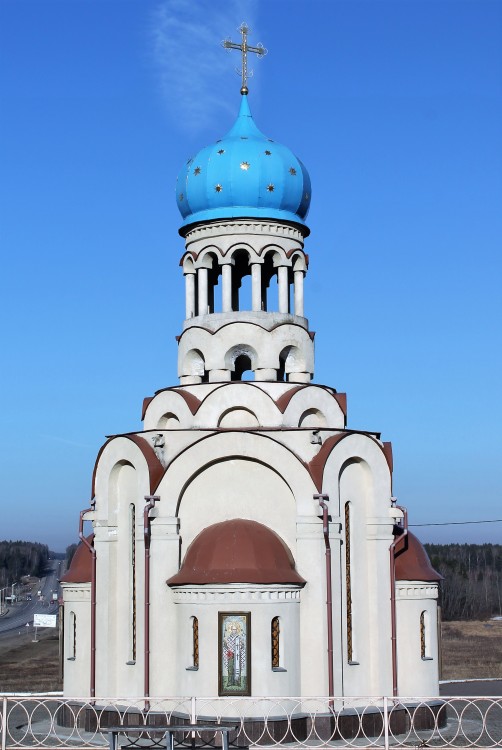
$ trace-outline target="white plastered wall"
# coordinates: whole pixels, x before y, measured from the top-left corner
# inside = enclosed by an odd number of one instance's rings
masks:
[[[301,687],[298,655],[299,645],[299,615],[301,594],[299,587],[242,585],[233,584],[225,587],[210,586],[200,587],[178,587],[173,591],[178,629],[178,685],[180,695],[214,696],[218,694],[218,612],[249,612],[251,616],[251,695],[270,696],[299,695]],[[280,619],[279,649],[280,653],[280,670],[273,670],[271,662],[271,621],[277,615]],[[193,669],[193,640],[192,617],[198,618],[199,646],[199,669]],[[250,709],[251,715],[257,711],[253,705]]]
[[[398,672],[398,690],[400,696],[435,696],[438,692],[439,667],[438,660],[437,617],[437,605],[438,587],[437,583],[414,581],[396,581],[397,654]],[[420,618],[424,612],[425,640],[425,654],[422,656]]]
[[[76,697],[89,695],[90,678],[90,583],[61,583],[64,605],[64,626],[63,657],[64,689],[64,697]],[[72,615],[76,617],[76,632],[74,637]]]

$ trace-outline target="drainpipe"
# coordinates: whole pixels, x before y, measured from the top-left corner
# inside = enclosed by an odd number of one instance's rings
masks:
[[[149,511],[154,508],[155,503],[161,498],[158,496],[145,496],[146,504],[144,508],[144,527],[145,573],[144,620],[144,696],[148,699],[150,690],[150,553],[151,531],[151,520],[149,516]]]
[[[84,515],[95,509],[95,498],[91,502],[91,507],[80,512],[79,527],[79,537],[82,543],[88,548],[91,553],[92,558],[91,575],[91,624],[90,647],[91,651],[90,658],[90,697],[95,698],[96,666],[96,550],[88,541],[84,535],[83,531],[84,519]]]
[[[314,494],[314,499],[318,501],[323,513],[323,533],[325,545],[326,575],[326,598],[327,620],[327,642],[328,664],[328,685],[329,697],[333,697],[334,691],[333,664],[333,632],[332,593],[331,570],[331,550],[329,538],[329,522],[328,507],[325,501],[329,501],[329,495],[325,494]]]
[[[392,664],[392,685],[393,697],[396,697],[398,693],[397,652],[396,603],[395,584],[396,580],[395,571],[395,559],[400,550],[398,550],[398,544],[401,548],[407,546],[408,526],[408,513],[406,508],[396,504],[396,498],[391,498],[392,505],[403,512],[403,533],[395,538],[390,547],[390,575],[391,597],[391,642]]]

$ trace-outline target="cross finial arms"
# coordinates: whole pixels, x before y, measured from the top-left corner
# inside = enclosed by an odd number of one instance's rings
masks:
[[[267,53],[267,49],[259,42],[256,47],[248,45],[247,41],[247,37],[250,30],[244,21],[238,29],[242,36],[242,40],[240,44],[234,43],[229,39],[225,39],[222,43],[223,47],[229,50],[234,49],[241,51],[242,61],[241,70],[237,70],[238,74],[241,75],[242,84],[241,87],[241,94],[248,94],[247,79],[253,75],[253,71],[248,71],[247,64],[247,53],[250,52],[257,54],[258,57],[264,57]]]

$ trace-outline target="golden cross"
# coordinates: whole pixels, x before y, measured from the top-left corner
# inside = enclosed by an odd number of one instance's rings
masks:
[[[240,44],[234,43],[228,39],[226,39],[222,42],[222,46],[228,50],[233,49],[240,50],[242,57],[242,66],[240,71],[236,70],[242,78],[241,94],[248,94],[247,79],[253,75],[253,71],[252,70],[248,72],[247,63],[247,53],[250,52],[256,53],[258,57],[264,57],[267,53],[267,49],[259,42],[256,47],[248,45],[247,40],[247,36],[250,30],[244,21],[238,29],[242,37],[242,41]]]

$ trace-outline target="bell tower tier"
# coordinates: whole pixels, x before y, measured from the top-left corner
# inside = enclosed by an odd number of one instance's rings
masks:
[[[303,282],[308,263],[303,247],[303,241],[308,231],[305,226],[277,221],[260,221],[248,219],[214,221],[193,227],[185,235],[186,251],[180,262],[185,278],[186,302],[186,317],[179,340],[178,373],[182,385],[240,380],[245,371],[252,370],[256,381],[283,380],[307,384],[312,379],[314,359],[313,334],[308,331],[308,321],[304,316]],[[276,286],[277,293],[273,299],[271,286]],[[246,283],[248,287],[247,299],[244,293]]]

